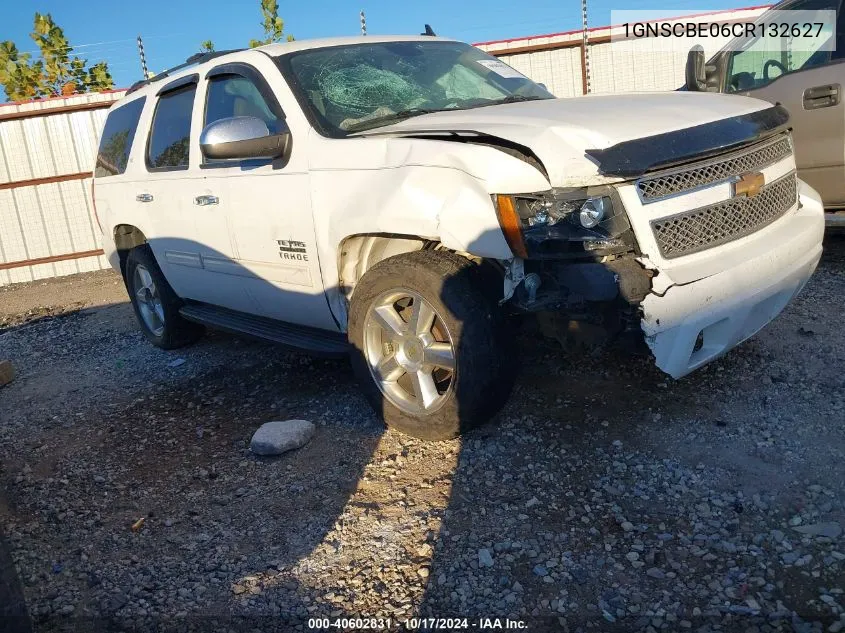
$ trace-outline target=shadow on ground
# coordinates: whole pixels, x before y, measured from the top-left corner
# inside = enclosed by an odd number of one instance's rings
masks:
[[[515,394],[493,425],[469,433],[462,442],[447,443],[449,459],[438,465],[414,463],[414,454],[426,455],[426,447],[382,430],[359,396],[347,363],[265,351],[251,344],[242,351],[257,362],[155,384],[109,408],[88,410],[83,423],[49,429],[33,445],[49,445],[36,456],[19,455],[4,464],[11,510],[18,525],[31,526],[39,545],[51,548],[62,572],[84,576],[75,613],[62,619],[50,605],[54,570],[26,568],[27,552],[21,552],[24,583],[40,609],[32,615],[38,630],[283,630],[306,625],[309,617],[373,616],[359,606],[373,595],[399,615],[482,617],[494,612],[531,622],[531,630],[561,630],[560,616],[575,630],[599,620],[603,630],[644,630],[641,618],[614,623],[605,614],[624,604],[617,587],[640,582],[642,576],[609,563],[605,545],[626,539],[621,514],[631,522],[661,524],[668,533],[693,530],[668,498],[614,509],[612,473],[597,471],[592,459],[616,437],[646,453],[648,433],[662,426],[661,417],[698,416],[712,428],[721,429],[711,387],[746,362],[766,362],[752,342],[713,368],[674,385],[648,364],[611,351],[598,356],[566,357],[527,331],[520,340],[523,363]],[[274,461],[255,458],[247,451],[251,432],[263,421],[305,416],[322,422],[308,447]],[[382,561],[369,550],[346,552],[342,534],[368,516]],[[21,607],[21,590],[0,539],[0,605]],[[419,584],[418,600],[406,605],[393,602],[387,574]],[[168,611],[182,588],[189,592],[195,609],[172,620],[146,616],[140,610]],[[324,580],[328,564],[344,564],[344,577],[360,578],[360,585],[326,586]],[[827,239],[826,267],[845,263],[845,240],[837,236]],[[387,525],[404,524],[424,553],[405,550]],[[677,461],[654,467],[679,470],[681,481],[690,476]],[[649,565],[671,569],[671,562],[660,554]],[[23,618],[7,621],[28,631]],[[426,581],[416,574],[425,559]],[[142,516],[145,523],[135,532],[131,528]]]

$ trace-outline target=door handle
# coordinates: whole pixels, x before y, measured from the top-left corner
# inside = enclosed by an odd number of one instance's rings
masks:
[[[154,199],[152,195],[147,193],[144,193],[136,195],[136,201],[145,203],[148,202],[152,202]]]
[[[218,197],[211,195],[201,195],[194,198],[194,205],[202,206],[215,205],[219,203]]]
[[[803,94],[803,106],[805,110],[809,110],[835,106],[839,104],[841,100],[841,88],[840,84],[831,84],[806,89]]]

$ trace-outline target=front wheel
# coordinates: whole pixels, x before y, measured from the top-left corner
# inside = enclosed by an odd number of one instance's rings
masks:
[[[451,439],[486,421],[505,404],[517,369],[509,350],[510,338],[495,300],[494,290],[502,284],[487,270],[453,253],[441,251],[421,251],[388,258],[371,268],[357,284],[351,302],[349,320],[349,337],[353,347],[353,366],[367,398],[387,425],[409,435],[428,440]]]

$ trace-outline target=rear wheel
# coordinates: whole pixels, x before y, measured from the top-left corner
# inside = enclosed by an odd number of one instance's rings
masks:
[[[371,404],[387,425],[412,436],[433,440],[453,438],[489,419],[506,402],[516,369],[513,363],[508,367],[510,340],[491,289],[501,285],[477,265],[455,254],[441,251],[422,251],[388,258],[370,269],[356,286],[350,307],[349,336],[354,348],[353,365],[360,383]]]
[[[151,251],[147,245],[141,245],[132,249],[128,255],[124,272],[127,289],[138,321],[143,333],[154,345],[166,349],[174,349],[195,342],[203,333],[205,328],[183,318],[179,313],[182,302],[172,289],[159,268]]]

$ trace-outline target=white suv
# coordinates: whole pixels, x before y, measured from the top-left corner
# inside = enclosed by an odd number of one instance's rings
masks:
[[[492,416],[505,402],[514,377],[512,315],[536,315],[544,333],[564,341],[580,335],[602,340],[634,335],[647,344],[658,366],[674,377],[683,376],[749,337],[777,315],[806,282],[820,259],[824,221],[819,196],[796,177],[788,119],[784,109],[755,99],[696,93],[638,94],[559,99],[502,62],[464,43],[435,37],[360,37],[275,44],[257,49],[195,56],[186,64],[137,85],[111,109],[103,132],[95,174],[95,201],[107,256],[123,275],[143,333],[155,344],[168,349],[196,340],[205,325],[249,334],[320,354],[350,354],[365,394],[388,425],[424,439],[451,438]]]

